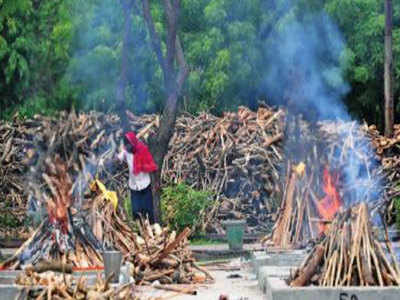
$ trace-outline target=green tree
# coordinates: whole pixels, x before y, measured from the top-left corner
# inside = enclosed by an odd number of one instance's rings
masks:
[[[384,1],[372,0],[326,0],[326,9],[336,20],[346,39],[347,47],[345,51],[349,64],[347,67],[347,77],[351,85],[351,92],[347,98],[347,104],[351,111],[360,118],[364,118],[369,121],[383,126],[383,112],[384,94],[383,90],[384,56],[384,32],[385,28],[384,5]],[[400,3],[394,0],[393,5],[393,57],[400,57]],[[394,95],[400,96],[400,60],[394,59]],[[397,101],[396,112],[398,118],[400,109],[400,103]]]
[[[21,108],[23,113],[28,114],[34,111],[47,110],[51,108],[61,109],[69,105],[68,92],[63,88],[61,79],[64,74],[68,59],[69,43],[71,36],[71,25],[65,1],[53,0],[34,1],[30,0],[4,0],[0,2],[1,7],[0,14],[0,26],[2,33],[0,40],[0,64],[1,68],[0,77],[0,117],[2,117],[17,107]]]
[[[193,0],[184,0],[182,4],[182,23],[183,39],[191,71],[188,81],[187,99],[186,104],[188,109],[192,111],[205,110],[210,110],[217,113],[234,107],[241,103],[249,104],[249,99],[255,99],[262,70],[258,67],[263,63],[259,32],[265,18],[263,1],[257,0],[242,1],[226,0],[197,1]]]

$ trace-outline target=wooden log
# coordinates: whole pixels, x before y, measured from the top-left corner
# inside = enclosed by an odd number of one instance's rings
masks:
[[[325,249],[326,248],[320,245],[317,245],[315,249],[315,255],[314,257],[310,259],[309,263],[304,269],[300,271],[300,273],[297,278],[293,280],[290,284],[290,286],[295,287],[304,286],[311,278],[315,273],[317,270],[317,268],[321,261],[322,260]]]
[[[73,271],[73,267],[71,264],[67,264],[63,263],[60,261],[42,261],[37,264],[33,266],[27,266],[25,270],[38,273],[41,273],[49,271],[66,273],[71,274]]]
[[[186,287],[177,287],[162,285],[153,285],[154,288],[166,291],[170,291],[179,293],[184,294],[193,295],[197,295],[197,291],[195,289]]]
[[[184,239],[188,237],[191,232],[191,231],[187,226],[176,238],[175,240],[166,246],[162,252],[151,260],[151,264],[155,264],[160,262],[163,259],[167,257],[169,253],[175,249]]]

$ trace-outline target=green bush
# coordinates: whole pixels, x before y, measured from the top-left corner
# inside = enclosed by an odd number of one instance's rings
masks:
[[[0,226],[2,227],[6,227],[13,228],[17,227],[21,225],[17,218],[12,214],[10,213],[4,213],[0,215]]]
[[[203,218],[208,207],[212,204],[213,200],[212,193],[205,191],[198,191],[185,184],[181,183],[176,185],[171,185],[164,188],[162,192],[161,205],[163,220],[164,223],[174,230],[181,231],[187,226],[191,228],[195,231]]]

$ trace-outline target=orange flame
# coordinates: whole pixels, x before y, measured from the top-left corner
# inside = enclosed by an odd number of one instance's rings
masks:
[[[330,174],[328,167],[325,167],[323,173],[323,189],[325,193],[325,197],[318,201],[316,205],[319,216],[325,221],[332,221],[335,215],[342,205],[342,202],[339,195],[337,188],[339,181],[339,177],[337,173]],[[320,234],[327,231],[328,227],[326,223],[322,222],[323,223],[319,223],[319,232]]]

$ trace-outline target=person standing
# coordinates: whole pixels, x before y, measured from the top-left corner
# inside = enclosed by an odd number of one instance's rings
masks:
[[[157,166],[147,146],[137,138],[134,132],[130,131],[124,135],[124,146],[122,150],[118,155],[118,158],[121,162],[124,161],[128,164],[129,172],[129,185],[131,197],[131,202],[132,214],[134,218],[138,218],[141,214],[144,217],[148,217],[152,225],[154,222],[154,210],[151,187],[151,182],[150,173],[157,171]]]

